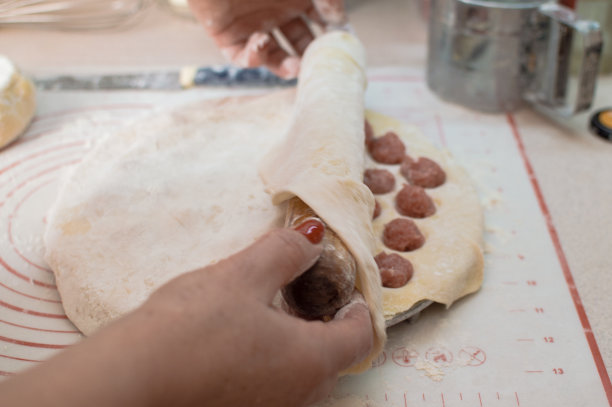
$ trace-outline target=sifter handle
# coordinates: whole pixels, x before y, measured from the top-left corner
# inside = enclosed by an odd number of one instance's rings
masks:
[[[603,43],[601,29],[597,22],[578,19],[577,15],[570,9],[554,3],[547,3],[539,7],[539,12],[549,26],[549,34],[544,63],[540,65],[545,72],[540,74],[542,87],[528,99],[536,105],[566,117],[590,109],[594,96],[598,70],[601,57]],[[575,34],[581,42],[582,50],[581,61],[577,85],[577,90],[575,96],[568,97],[569,74],[572,40]]]

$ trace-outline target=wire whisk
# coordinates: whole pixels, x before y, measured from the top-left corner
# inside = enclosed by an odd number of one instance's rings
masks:
[[[20,25],[44,28],[55,28],[69,30],[90,30],[110,28],[115,27],[127,21],[136,15],[139,11],[143,9],[147,0],[4,0],[0,0],[0,25]]]

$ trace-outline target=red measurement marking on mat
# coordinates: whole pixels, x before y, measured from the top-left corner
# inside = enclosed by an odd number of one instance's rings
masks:
[[[517,407],[518,406],[520,407],[520,403],[519,398],[517,392],[515,392],[515,398],[517,403]]]
[[[9,272],[19,278],[32,284],[46,288],[57,289],[56,285],[42,282],[34,279],[23,274],[18,272],[18,271],[10,266],[0,257],[0,265]]]
[[[447,147],[446,135],[445,134],[442,123],[441,118],[436,113],[435,118],[436,124],[441,144],[443,147]]]
[[[612,384],[598,346],[585,310],[576,287],[575,282],[557,232],[534,170],[528,157],[516,122],[512,114],[507,114],[507,120],[513,134],[519,152],[521,156],[530,181],[540,207],[541,212],[546,222],[547,228],[554,247],[577,313],[590,349],[609,403],[612,406]]]
[[[483,364],[486,360],[486,356],[485,352],[481,349],[476,347],[468,346],[461,349],[458,354],[458,357],[463,361],[466,366],[479,366]]]
[[[31,315],[49,318],[63,319],[67,319],[67,316],[64,314],[55,314],[45,313],[37,311],[27,309],[10,304],[0,300],[0,306],[19,312]]]
[[[529,373],[542,373],[545,371],[541,370],[527,370],[524,372]]]
[[[2,323],[13,326],[30,330],[45,332],[60,333],[76,334],[81,335],[81,332],[77,330],[59,330],[45,329],[18,324],[10,322],[0,319],[0,323]]]
[[[52,349],[62,349],[67,347],[71,345],[50,344],[44,343],[39,343],[20,340],[17,339],[0,336],[0,341],[20,345],[31,347],[43,348]]]
[[[43,302],[54,303],[60,304],[62,302],[58,300],[47,299],[31,295],[12,288],[0,282],[0,287],[2,287],[10,291],[22,296]]]
[[[441,395],[442,407],[445,407],[445,402],[444,395],[442,392]]]
[[[450,350],[443,347],[433,347],[428,349],[425,355],[425,359],[436,364],[445,365],[445,366],[450,365],[453,360],[453,355]]]
[[[479,402],[480,406],[481,407],[483,406],[482,398],[481,397],[481,393],[478,393]]]
[[[414,363],[419,356],[418,352],[403,347],[397,349],[393,351],[392,355],[392,359],[394,363],[400,366],[405,367],[410,367],[414,365]]]
[[[36,360],[21,358],[7,355],[1,354],[0,353],[0,357],[14,360],[30,362],[41,362],[40,360]]]
[[[535,340],[532,338],[520,338],[516,340],[519,342],[532,342]]]

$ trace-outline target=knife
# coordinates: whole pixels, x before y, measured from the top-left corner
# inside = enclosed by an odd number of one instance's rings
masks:
[[[38,89],[47,91],[86,90],[92,91],[101,90],[177,90],[190,88],[196,86],[209,86],[230,87],[234,86],[249,87],[284,87],[293,86],[297,83],[296,79],[284,79],[277,76],[267,69],[262,67],[254,68],[240,68],[232,66],[217,66],[215,67],[185,67],[176,71],[160,71],[136,73],[91,75],[68,75],[45,77],[35,77],[33,80]]]

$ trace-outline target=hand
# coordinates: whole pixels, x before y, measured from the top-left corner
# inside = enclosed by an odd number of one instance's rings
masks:
[[[343,0],[309,0],[194,0],[188,0],[192,11],[228,59],[242,67],[266,66],[278,75],[284,77],[296,77],[299,70],[300,59],[308,45],[315,38],[303,18],[308,18],[325,26],[324,21],[338,23],[344,19]],[[297,56],[290,56],[270,33],[277,26],[296,52]]]
[[[35,369],[0,384],[0,405],[36,405],[43,401],[46,406],[82,406],[95,401],[96,405],[165,406],[265,406],[269,407],[305,406],[324,397],[334,385],[338,372],[365,358],[372,347],[372,327],[367,307],[359,300],[340,310],[338,319],[327,323],[300,320],[272,306],[272,299],[281,287],[311,266],[318,259],[321,249],[293,230],[276,230],[266,235],[249,248],[217,264],[182,275],[160,288],[142,307]]]

